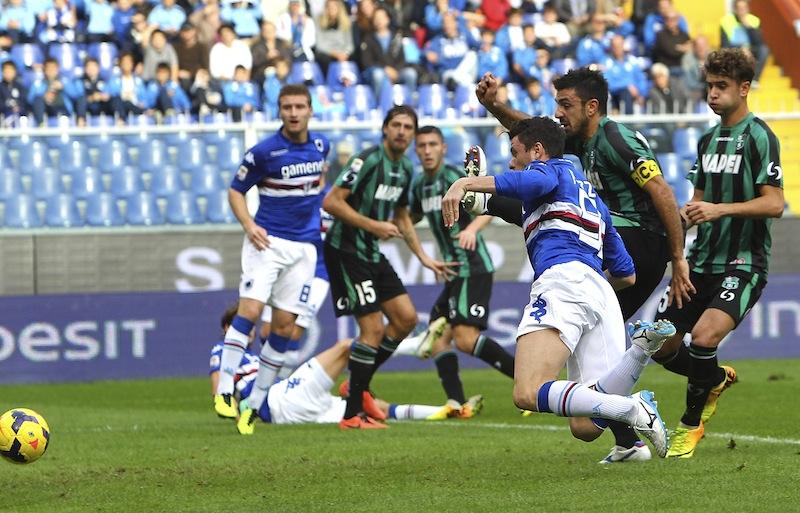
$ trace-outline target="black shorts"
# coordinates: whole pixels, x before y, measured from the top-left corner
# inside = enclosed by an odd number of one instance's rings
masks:
[[[728,273],[720,274],[702,274],[691,272],[690,279],[697,292],[692,298],[690,302],[683,302],[683,308],[679,310],[674,302],[672,306],[667,306],[669,286],[665,291],[658,306],[658,317],[670,320],[680,332],[690,333],[705,310],[712,308],[722,310],[730,316],[738,326],[752,307],[758,300],[767,282],[766,275],[739,270],[735,270]]]
[[[324,248],[324,257],[330,280],[330,286],[334,309],[336,317],[351,315],[358,317],[381,310],[381,303],[408,292],[392,267],[383,255],[378,263],[369,262],[361,259],[350,253],[340,251],[325,243]]]
[[[617,292],[618,298],[624,319],[628,320],[639,310],[660,284],[664,276],[667,264],[670,260],[669,248],[666,236],[662,235],[637,227],[618,227],[617,231],[633,261],[636,274],[635,284]]]
[[[493,273],[483,273],[466,277],[456,277],[445,283],[444,289],[437,299],[431,311],[430,316],[431,321],[443,316],[447,318],[450,325],[467,325],[474,326],[484,331],[487,327],[489,312],[489,305],[492,289]]]

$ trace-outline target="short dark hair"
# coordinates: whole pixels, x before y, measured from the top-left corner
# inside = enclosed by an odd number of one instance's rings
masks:
[[[220,326],[222,330],[226,330],[228,326],[230,326],[234,318],[237,314],[238,310],[238,302],[229,306],[224,312],[220,320]]]
[[[96,58],[92,57],[87,57],[84,62],[84,66],[86,66],[88,63],[93,62],[99,65],[99,61]]]
[[[585,103],[593,99],[597,100],[599,104],[599,112],[603,115],[607,115],[608,89],[608,83],[600,71],[594,70],[587,67],[573,69],[557,79],[553,80],[553,86],[558,91],[566,89],[574,89],[578,97]]]
[[[218,35],[221,35],[222,31],[226,29],[230,30],[236,34],[235,27],[231,24],[221,24],[218,29],[217,32]]]
[[[712,74],[721,76],[732,79],[739,83],[750,81],[754,80],[755,72],[755,63],[751,54],[740,48],[724,48],[710,53],[707,57],[704,67],[706,75]]]
[[[161,62],[157,64],[156,70],[157,72],[162,70],[171,71],[171,68],[169,64],[165,62]]]
[[[444,137],[442,131],[438,127],[431,125],[428,125],[421,127],[417,130],[416,135],[429,134],[433,133],[439,136],[440,140],[444,141]]]
[[[56,64],[58,67],[59,63],[58,60],[54,58],[50,57],[48,57],[43,61],[43,65],[52,64]]]
[[[527,152],[537,142],[541,143],[544,149],[550,157],[560,157],[563,155],[565,146],[565,133],[562,127],[557,123],[548,117],[542,116],[538,116],[517,121],[512,127],[509,133],[509,138],[518,137]]]
[[[388,110],[383,121],[382,128],[386,128],[391,120],[395,117],[399,115],[409,115],[413,120],[415,134],[418,130],[418,118],[416,113],[414,109],[407,105],[395,105],[390,109]]]
[[[11,60],[10,60],[2,62],[2,66],[3,68],[8,67],[12,67],[16,70],[17,68],[16,64]]]
[[[241,69],[242,70],[246,71],[248,69],[243,65],[239,64],[235,66],[234,71],[237,72]]]
[[[310,107],[312,102],[310,93],[308,89],[305,85],[299,84],[287,84],[282,87],[279,94],[277,102],[280,107],[281,99],[286,96],[305,96]]]

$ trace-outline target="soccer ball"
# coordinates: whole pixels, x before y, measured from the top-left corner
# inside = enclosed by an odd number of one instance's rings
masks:
[[[34,462],[44,454],[49,444],[50,429],[44,418],[39,414],[32,410],[24,408],[14,408],[0,415],[0,456],[13,463],[25,464]]]

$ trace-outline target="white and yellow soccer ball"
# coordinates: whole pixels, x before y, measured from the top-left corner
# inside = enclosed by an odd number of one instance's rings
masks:
[[[32,410],[24,408],[15,408],[4,412],[0,418],[0,456],[13,463],[25,464],[34,462],[44,454],[49,444],[50,429],[43,416]]]

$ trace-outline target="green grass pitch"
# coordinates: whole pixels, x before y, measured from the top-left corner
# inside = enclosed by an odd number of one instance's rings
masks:
[[[797,376],[798,360],[735,362],[741,381],[723,395],[717,415],[707,425],[707,435],[692,460],[655,460],[645,464],[597,465],[613,443],[609,433],[590,445],[570,438],[565,420],[544,414],[523,419],[511,403],[511,381],[491,370],[462,371],[467,394],[482,393],[487,397],[483,414],[469,421],[395,423],[387,431],[341,432],[333,425],[281,426],[258,424],[254,437],[239,437],[232,422],[219,419],[212,412],[209,383],[203,379],[149,380],[85,384],[0,386],[0,411],[19,406],[31,407],[46,416],[52,430],[51,446],[41,460],[26,467],[0,462],[0,511],[6,512],[382,512],[555,512],[588,511],[727,512],[800,511],[800,435],[797,431],[800,381]],[[372,387],[383,397],[394,402],[442,403],[442,393],[434,371],[411,373],[378,373]],[[667,424],[674,427],[682,410],[685,382],[661,369],[650,365],[640,384],[655,391]]]

